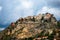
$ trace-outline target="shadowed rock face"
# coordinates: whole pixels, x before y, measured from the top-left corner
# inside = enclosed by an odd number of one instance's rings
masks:
[[[9,40],[19,40],[31,37],[34,37],[35,35],[40,33],[44,30],[47,30],[50,34],[50,31],[56,28],[57,26],[57,22],[55,18],[56,17],[51,16],[53,15],[49,13],[45,13],[47,14],[42,15],[44,14],[40,14],[36,16],[29,16],[25,18],[21,18],[19,19],[15,22],[8,26],[10,27],[7,28],[3,31],[0,33],[2,34],[0,38],[2,40],[6,40],[4,39]],[[9,39],[7,39],[8,38],[9,36]],[[5,37],[6,35],[6,38]]]

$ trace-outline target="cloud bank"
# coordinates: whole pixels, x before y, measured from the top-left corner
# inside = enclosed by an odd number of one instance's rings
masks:
[[[0,28],[0,31],[4,30],[6,28]]]
[[[40,13],[44,13],[48,12],[54,14],[54,16],[58,19],[60,19],[60,14],[59,16],[60,12],[60,0],[45,0],[47,1],[43,0],[0,0],[0,24],[3,25],[10,24],[10,23],[15,21],[21,17],[32,16],[32,15],[36,15]]]

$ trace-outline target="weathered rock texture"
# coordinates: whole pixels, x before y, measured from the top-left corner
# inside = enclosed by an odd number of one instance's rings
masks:
[[[53,31],[52,30],[57,28],[57,21],[55,17],[54,18],[53,14],[47,13],[45,14],[40,14],[36,16],[30,16],[23,18],[18,19],[16,22],[12,22],[9,26],[9,27],[2,31],[1,34],[0,39],[3,40],[28,40],[25,38],[32,38],[30,37],[35,38],[36,35],[40,33],[44,30],[45,30],[44,34],[48,33],[48,31],[50,35]]]

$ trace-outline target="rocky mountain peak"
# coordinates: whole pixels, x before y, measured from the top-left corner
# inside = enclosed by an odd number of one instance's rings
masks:
[[[45,30],[45,33],[50,33],[50,35],[53,31],[52,30],[57,28],[57,21],[53,14],[47,13],[45,14],[40,14],[36,16],[30,16],[23,18],[18,19],[16,22],[12,22],[9,26],[9,27],[5,29],[5,30],[1,32],[1,38],[0,39],[2,40],[6,40],[4,39],[9,40],[23,40],[21,39],[25,40],[25,38],[31,38],[29,37],[35,38],[36,35],[40,33],[44,30]],[[7,39],[8,38],[9,36],[9,39]],[[5,37],[6,35],[6,38]]]

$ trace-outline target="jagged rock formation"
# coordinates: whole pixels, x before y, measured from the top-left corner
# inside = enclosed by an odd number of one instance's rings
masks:
[[[18,19],[17,21],[10,24],[8,28],[7,28],[3,31],[0,33],[1,34],[0,39],[2,40],[26,40],[26,38],[30,38],[30,39],[32,38],[30,37],[35,38],[36,35],[40,33],[44,30],[45,30],[44,34],[49,33],[50,35],[53,31],[52,30],[57,28],[57,21],[55,17],[54,18],[53,14],[47,13],[45,14],[40,14],[36,16],[30,16],[23,18]],[[7,39],[7,38],[8,38],[9,39]]]

